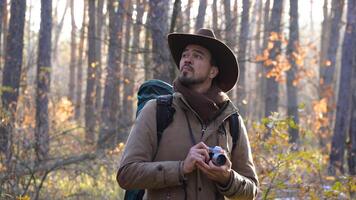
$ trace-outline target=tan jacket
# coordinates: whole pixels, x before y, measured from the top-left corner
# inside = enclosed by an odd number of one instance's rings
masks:
[[[246,129],[240,117],[240,133],[238,142],[233,152],[231,152],[232,146],[232,140],[229,130],[229,124],[225,123],[226,134],[219,127],[236,109],[231,102],[227,107],[214,121],[207,125],[202,125],[198,117],[180,93],[175,93],[172,105],[176,110],[172,123],[167,127],[163,133],[155,160],[152,160],[157,149],[156,114],[156,101],[152,100],[147,103],[141,112],[134,124],[128,139],[126,145],[120,164],[117,176],[117,180],[120,186],[125,189],[146,188],[144,199],[151,199],[155,200],[166,199],[172,199],[183,200],[185,195],[184,188],[186,188],[188,200],[203,200],[224,199],[224,196],[233,199],[252,199],[256,196],[258,182]],[[227,150],[232,164],[233,174],[227,187],[223,188],[216,183],[207,178],[202,171],[196,170],[184,177],[182,173],[182,163],[188,153],[190,148],[194,145],[190,136],[188,126],[184,112],[186,112],[191,125],[193,134],[197,143],[201,141],[210,146],[220,146]]]

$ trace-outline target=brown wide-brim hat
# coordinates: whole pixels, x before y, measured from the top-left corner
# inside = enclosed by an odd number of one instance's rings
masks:
[[[194,44],[202,46],[208,49],[214,59],[219,70],[219,73],[215,80],[218,86],[222,91],[227,92],[233,88],[236,83],[238,79],[239,73],[239,69],[238,62],[232,50],[225,44],[221,40],[216,39],[215,35],[213,31],[209,29],[200,29],[196,34],[176,33],[172,33],[168,35],[168,42],[171,54],[179,70],[179,65],[182,53],[186,46],[190,44]]]

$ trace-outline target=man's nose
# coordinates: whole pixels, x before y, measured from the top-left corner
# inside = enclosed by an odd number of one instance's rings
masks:
[[[190,58],[184,60],[184,64],[192,64],[192,62]]]
[[[184,58],[184,63],[187,64],[191,64],[192,62],[191,56],[189,55]]]

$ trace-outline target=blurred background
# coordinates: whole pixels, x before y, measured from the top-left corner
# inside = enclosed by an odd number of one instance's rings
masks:
[[[229,92],[229,96],[238,107],[245,120],[261,185],[258,199],[355,199],[356,179],[356,0],[158,0],[0,0],[0,93],[1,97],[0,118],[0,199],[123,199],[124,192],[116,182],[116,171],[125,142],[135,118],[138,87],[146,80],[156,78],[172,83],[178,73],[169,52],[166,37],[169,32],[184,32],[193,33],[201,27],[213,29],[217,37],[228,44],[237,56],[240,66],[240,76],[238,84]]]

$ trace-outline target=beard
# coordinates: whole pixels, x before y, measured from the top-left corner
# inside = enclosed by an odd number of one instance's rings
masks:
[[[182,73],[178,76],[178,80],[179,80],[181,84],[189,88],[189,86],[203,83],[206,81],[206,77],[202,77],[198,78],[189,77],[187,76],[188,74],[184,72]]]

